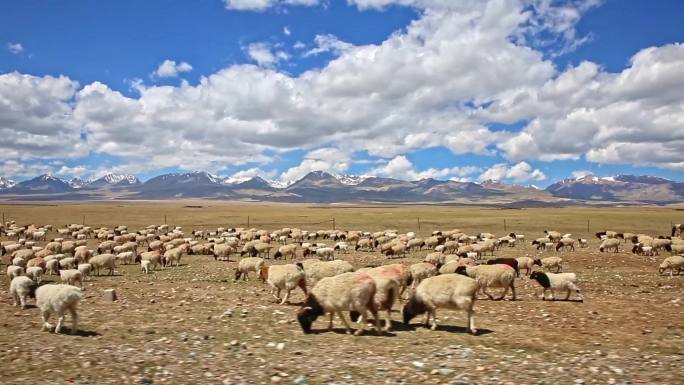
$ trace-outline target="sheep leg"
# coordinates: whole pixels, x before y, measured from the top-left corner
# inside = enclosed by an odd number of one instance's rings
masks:
[[[503,300],[508,292],[509,287],[505,287],[501,296],[501,297],[494,299],[498,301],[499,300]]]
[[[512,296],[511,300],[514,301],[516,300],[516,294],[515,287],[513,282],[511,282],[510,289],[511,287]]]
[[[78,318],[76,310],[76,306],[74,303],[69,309],[72,320],[72,325],[71,334],[75,334],[77,331],[78,322]]]
[[[13,306],[19,306],[21,301],[20,302],[20,298],[18,294],[19,293],[14,292],[13,294],[14,302]]]
[[[347,334],[351,334],[351,328],[349,324],[344,316],[343,312],[338,312],[338,315],[339,317],[342,321],[346,328],[346,332]],[[364,327],[362,325],[361,328],[361,332],[362,332]],[[364,314],[360,315],[365,318]]]
[[[486,291],[486,287],[484,287],[483,286],[482,291],[490,300],[494,300],[494,297],[491,295]],[[505,296],[505,293],[504,294]]]
[[[58,319],[58,321],[55,328],[55,333],[58,334],[62,331],[61,330],[64,320],[65,316],[63,311],[61,311],[57,313]]]
[[[473,311],[472,309],[468,309],[467,312],[468,326],[468,330],[471,334],[476,335],[477,333],[477,329],[476,329]]]
[[[283,299],[280,304],[282,305],[286,303],[288,300],[290,294],[290,290],[287,290],[285,295]]]
[[[367,320],[367,313],[365,309],[359,312],[360,316],[358,322],[359,326],[354,335],[358,336],[362,334],[364,331],[366,326]]]
[[[430,313],[429,309],[427,312],[426,310],[426,315],[424,323],[425,327],[429,327]]]
[[[21,294],[20,299],[21,308],[24,309],[26,308],[26,295],[22,295]]]
[[[390,332],[392,328],[391,317],[391,308],[387,310],[385,318],[385,324],[384,331],[389,332]]]
[[[430,316],[432,316],[433,322],[430,328],[430,330],[432,330],[433,331],[437,329],[436,314],[436,309],[433,308],[433,309],[428,310],[428,320]]]
[[[42,331],[46,331],[52,328],[52,324],[51,326],[48,322],[51,314],[49,310],[44,310],[42,311],[41,312],[41,317],[43,322]]]
[[[334,311],[331,311],[330,313],[328,329],[331,330],[333,327],[333,325]]]

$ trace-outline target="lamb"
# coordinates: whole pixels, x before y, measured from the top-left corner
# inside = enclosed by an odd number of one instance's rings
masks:
[[[42,280],[42,276],[44,271],[42,267],[36,266],[31,266],[33,267],[28,267],[26,271],[26,276],[33,280],[37,283],[40,283]]]
[[[296,257],[297,244],[290,244],[288,245],[280,246],[274,255],[274,259],[284,258],[285,260],[290,255],[291,259],[295,259]]]
[[[329,247],[324,247],[322,248],[318,248],[316,251],[316,256],[323,259],[330,260],[334,260],[334,249]]]
[[[282,305],[287,302],[291,292],[295,287],[300,287],[306,296],[307,295],[306,282],[303,266],[300,264],[292,264],[268,266],[262,263],[259,270],[260,279],[268,284],[271,288],[271,294],[279,301],[281,289],[287,291],[280,304]]]
[[[29,298],[35,298],[35,292],[37,285],[31,278],[24,276],[17,276],[12,279],[10,284],[10,288],[9,290],[14,300],[14,306],[21,306],[22,309],[25,309],[28,296]]]
[[[46,261],[46,273],[48,273],[52,275],[57,275],[60,268],[59,261],[60,260],[54,259]]]
[[[659,274],[663,274],[666,270],[670,270],[670,277],[674,277],[673,276],[676,269],[678,276],[684,272],[684,256],[670,256],[661,263],[659,267]]]
[[[579,245],[581,248],[585,248],[588,247],[588,240],[583,238],[579,238],[578,241]]]
[[[83,287],[82,282],[82,274],[79,270],[73,269],[67,270],[60,270],[60,277],[62,282],[71,285],[76,286],[76,283],[78,283],[78,286],[82,288]]]
[[[619,252],[619,250],[620,240],[615,238],[606,238],[601,244],[598,251],[602,252],[606,251],[609,249],[613,249],[615,253]]]
[[[504,288],[503,294],[495,300],[500,300],[504,298],[508,292],[509,287],[512,292],[512,300],[516,300],[515,286],[514,284],[516,272],[512,267],[502,264],[496,264],[494,265],[464,266],[458,268],[456,272],[459,274],[465,275],[476,280],[483,293],[493,300],[494,298],[485,290],[489,287],[495,287]]]
[[[331,277],[322,278],[312,289],[306,299],[304,304],[297,314],[297,318],[304,333],[310,333],[312,324],[318,317],[330,313],[329,329],[331,329],[334,315],[336,312],[344,324],[348,334],[352,330],[343,314],[344,311],[354,310],[360,314],[359,328],[354,335],[361,335],[365,329],[368,310],[374,316],[376,324],[376,330],[380,330],[379,320],[374,299],[376,290],[376,283],[367,273],[350,272]]]
[[[24,269],[20,266],[13,265],[9,265],[7,268],[7,273],[6,273],[9,278],[10,279],[14,279],[15,277],[22,276],[24,273]]]
[[[579,289],[575,286],[576,277],[576,273],[546,273],[537,271],[530,274],[530,279],[536,280],[541,286],[543,288],[542,299],[546,301],[546,294],[547,290],[551,290],[551,300],[555,300],[554,291],[558,290],[567,292],[566,296],[564,300],[569,300],[572,291],[575,291],[579,297],[579,301],[584,301]]]
[[[519,272],[520,270],[524,269],[526,270],[525,274],[528,275],[530,274],[533,268],[534,264],[534,260],[530,257],[524,256],[525,257],[520,257],[515,259],[518,261],[518,275],[519,277]]]
[[[92,266],[98,276],[100,275],[100,268],[109,268],[109,275],[114,275],[115,263],[116,257],[112,254],[101,254],[93,257],[89,262]]]
[[[175,261],[175,266],[178,267],[182,256],[186,249],[185,247],[179,246],[165,251],[163,257],[162,262],[162,269],[167,266],[168,266]]]
[[[121,252],[116,255],[116,259],[122,261],[122,264],[126,264],[133,263],[136,257],[136,255],[135,251],[124,251],[126,252]]]
[[[76,308],[78,303],[82,297],[81,290],[75,286],[60,284],[45,285],[38,288],[35,293],[37,307],[41,310],[42,328],[43,332],[52,328],[48,321],[52,313],[56,313],[58,320],[54,333],[60,333],[64,319],[64,314],[67,310],[71,313],[72,323],[71,333],[76,333],[78,321]]]
[[[427,327],[431,315],[433,320],[430,330],[436,330],[437,326],[436,317],[436,308],[445,308],[457,310],[464,310],[467,314],[468,319],[467,324],[467,330],[472,334],[477,334],[473,314],[473,307],[476,300],[476,294],[479,288],[479,284],[476,280],[457,274],[446,274],[425,279],[418,286],[408,302],[402,309],[403,319],[405,325],[409,325],[409,322],[416,316],[427,312],[425,323]]]
[[[535,259],[533,264],[537,265],[547,270],[555,269],[554,273],[560,273],[562,270],[562,265],[563,259],[559,257],[550,257],[542,259]]]
[[[423,280],[430,277],[437,275],[438,271],[438,267],[434,264],[429,262],[420,262],[410,266],[410,270],[412,281],[411,287],[414,288]]]
[[[561,248],[566,249],[570,249],[570,251],[574,251],[575,250],[575,246],[574,246],[576,242],[577,241],[572,238],[568,237],[565,237],[560,239],[556,245],[556,251],[560,251]]]
[[[77,269],[81,273],[84,280],[91,274],[92,269],[92,265],[89,263],[78,264]]]
[[[342,260],[337,260],[333,261],[323,261],[305,264],[303,264],[305,270],[308,286],[312,287],[322,278],[335,276],[340,274],[354,271],[353,267],[349,262]]]
[[[213,255],[215,260],[224,260],[230,263],[230,254],[238,252],[232,245],[226,244],[215,244],[213,251]]]
[[[247,281],[249,272],[254,272],[258,274],[265,262],[263,258],[257,257],[248,257],[240,260],[237,267],[235,271],[235,282],[241,277],[243,277],[243,280]]]
[[[513,258],[495,258],[487,260],[486,264],[489,265],[499,264],[503,264],[507,265],[511,267],[515,270],[517,276],[519,277],[519,265],[517,259]]]

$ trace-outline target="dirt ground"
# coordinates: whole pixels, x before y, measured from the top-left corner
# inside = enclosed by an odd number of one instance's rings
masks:
[[[162,222],[182,226],[188,235],[192,229],[245,226],[249,215],[250,226],[272,230],[287,226],[310,230],[331,229],[334,216],[336,229],[373,231],[388,228],[428,235],[434,230],[459,228],[468,233],[487,231],[502,236],[511,231],[525,234],[528,240],[540,237],[544,229],[572,233],[575,238],[590,238],[590,247],[572,252],[543,252],[564,257],[566,272],[576,272],[585,302],[542,301],[535,294],[537,286],[524,277],[517,280],[518,301],[478,300],[475,307],[479,336],[466,334],[464,312],[438,310],[439,330],[430,332],[415,319],[408,328],[400,323],[399,302],[394,309],[394,332],[387,334],[346,335],[338,319],[332,332],[322,318],[314,323],[315,334],[304,335],[293,316],[304,297],[301,291],[294,291],[290,305],[277,305],[264,284],[253,277],[247,282],[232,282],[236,257],[229,263],[217,261],[208,256],[183,256],[181,265],[145,276],[136,265],[117,266],[116,276],[94,277],[85,284],[84,298],[79,306],[79,328],[78,335],[43,333],[37,308],[13,308],[6,275],[0,279],[0,384],[403,384],[684,384],[684,276],[658,276],[657,266],[669,253],[656,257],[633,256],[626,244],[618,254],[597,252],[599,241],[588,233],[607,229],[669,236],[670,221],[682,222],[684,212],[671,208],[581,208],[510,210],[425,206],[350,207],[261,204],[225,204],[210,202],[128,203],[24,205],[0,205],[6,220],[58,226],[83,222],[93,227],[126,224],[130,230]],[[339,255],[357,267],[388,262],[380,253],[359,252]],[[496,256],[538,255],[529,243],[498,250]],[[428,252],[424,250],[394,261],[417,263]],[[104,298],[103,289],[114,288],[120,299],[111,303]]]

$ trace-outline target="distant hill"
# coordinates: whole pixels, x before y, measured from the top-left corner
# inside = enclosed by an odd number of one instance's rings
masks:
[[[590,175],[562,180],[543,190],[531,185],[525,186],[490,180],[481,183],[434,179],[430,178],[413,181],[373,176],[334,175],[323,171],[314,171],[293,182],[274,182],[258,177],[237,179],[225,178],[201,171],[182,173],[172,173],[156,176],[142,183],[133,175],[109,174],[95,180],[85,180],[76,178],[66,181],[48,174],[18,183],[0,177],[0,199],[11,200],[56,200],[60,199],[81,200],[124,199],[162,200],[195,198],[200,199],[317,203],[352,202],[385,203],[435,203],[500,205],[510,207],[570,206],[580,204],[608,204],[617,203],[628,204],[651,203],[661,204],[684,201],[684,183],[653,176],[620,175],[613,177],[599,177]]]

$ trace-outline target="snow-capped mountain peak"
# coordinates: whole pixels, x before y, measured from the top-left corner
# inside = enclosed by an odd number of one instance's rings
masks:
[[[13,180],[7,179],[3,177],[0,177],[0,189],[5,189],[10,188],[16,185],[16,182]]]

